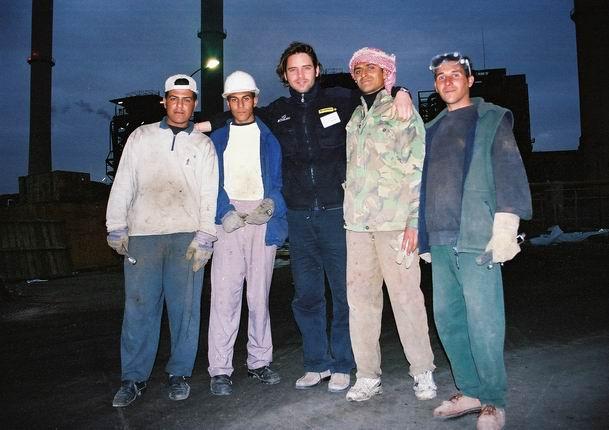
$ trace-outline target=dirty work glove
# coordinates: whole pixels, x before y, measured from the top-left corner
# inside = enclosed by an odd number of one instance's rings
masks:
[[[245,226],[244,217],[245,219],[246,214],[240,213],[234,210],[231,210],[224,215],[221,220],[223,228],[226,233],[230,233],[240,228]]]
[[[395,261],[398,265],[404,264],[404,267],[408,269],[411,265],[414,259],[416,252],[407,253],[408,241],[404,244],[404,232],[402,231],[399,235],[390,241],[389,246],[396,252]]]
[[[260,225],[267,223],[273,214],[274,212],[274,204],[273,200],[269,198],[264,198],[261,202],[253,211],[246,216],[245,222],[249,224]]]
[[[193,262],[192,268],[194,272],[199,271],[208,261],[212,257],[213,247],[212,243],[216,240],[216,237],[201,231],[197,231],[186,252],[185,258]]]
[[[432,262],[432,258],[430,252],[426,252],[419,255],[421,259],[427,263],[431,263]]]
[[[497,212],[494,217],[492,236],[485,249],[485,254],[492,253],[492,263],[502,263],[511,260],[516,254],[520,252],[520,247],[517,242],[517,238],[519,223],[519,217],[514,214],[503,212]]]
[[[128,228],[122,228],[124,229],[115,230],[108,232],[107,238],[107,242],[110,247],[114,249],[117,253],[121,255],[125,255],[128,251],[128,241],[129,243]]]

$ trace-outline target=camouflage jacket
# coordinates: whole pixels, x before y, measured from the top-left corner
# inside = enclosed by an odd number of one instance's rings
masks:
[[[417,229],[420,185],[424,153],[425,131],[423,122],[417,111],[408,121],[400,121],[391,117],[392,97],[383,89],[377,96],[369,110],[363,102],[355,111],[346,127],[347,133],[347,166],[344,205],[345,229],[355,231],[390,231],[403,230],[406,226]]]

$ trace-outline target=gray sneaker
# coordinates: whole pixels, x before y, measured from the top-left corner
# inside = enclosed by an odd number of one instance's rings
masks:
[[[125,407],[132,403],[138,397],[142,394],[146,387],[146,381],[140,382],[129,380],[122,381],[121,386],[113,398],[112,407]]]
[[[212,377],[210,381],[210,390],[213,395],[232,395],[232,381],[229,375],[222,374],[218,375]]]
[[[179,401],[184,400],[188,398],[190,393],[190,386],[186,381],[184,376],[169,375],[169,391],[168,396],[170,400]]]
[[[279,383],[281,379],[278,373],[273,370],[268,366],[264,366],[256,369],[248,369],[248,376],[257,379],[261,382],[265,384],[273,385]]]

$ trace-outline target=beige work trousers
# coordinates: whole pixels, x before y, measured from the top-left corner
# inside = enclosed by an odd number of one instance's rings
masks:
[[[407,359],[410,364],[409,373],[413,376],[435,368],[433,362],[434,358],[430,343],[427,318],[423,295],[420,288],[420,274],[419,259],[415,258],[408,270],[404,263],[400,265],[395,262],[396,252],[390,245],[391,240],[396,238],[402,232],[398,231],[378,232],[359,232],[347,231],[347,296],[349,307],[350,333],[358,378],[378,378],[381,374],[380,334],[383,305],[383,295],[382,288],[384,279],[388,291],[400,339]]]

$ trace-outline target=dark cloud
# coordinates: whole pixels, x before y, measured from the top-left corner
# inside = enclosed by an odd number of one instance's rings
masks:
[[[83,100],[78,100],[78,101],[74,103],[82,112],[89,113],[95,113],[94,109],[92,108],[90,103],[86,102]]]
[[[104,109],[100,108],[95,109],[90,103],[83,100],[79,100],[73,104],[78,107],[82,112],[89,114],[94,114],[99,116],[107,120],[111,120],[113,116]],[[67,106],[62,113],[69,111],[69,106]]]
[[[97,109],[95,113],[101,117],[109,121],[110,119],[111,121],[112,117],[106,110],[100,108],[98,109]]]

